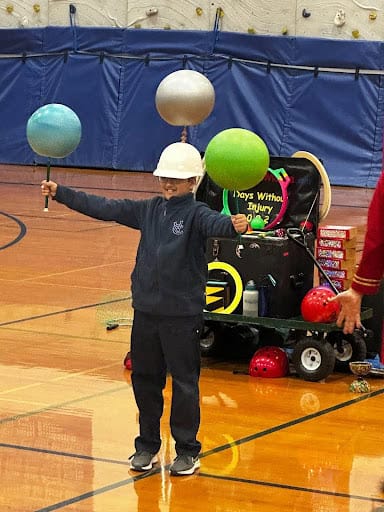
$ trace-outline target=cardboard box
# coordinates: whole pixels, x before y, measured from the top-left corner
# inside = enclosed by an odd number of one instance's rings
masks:
[[[322,248],[337,249],[345,249],[356,248],[357,242],[357,238],[354,238],[350,240],[348,240],[340,238],[318,238],[317,242],[317,246]]]
[[[351,280],[353,277],[354,273],[354,269],[338,269],[334,270],[330,269],[324,269],[325,273],[327,274],[330,279],[347,279]]]
[[[334,238],[347,240],[351,240],[357,237],[357,227],[353,226],[324,225],[318,228],[318,238]]]
[[[351,260],[355,261],[356,257],[356,248],[344,249],[332,249],[317,247],[316,250],[316,257],[321,258],[341,260]]]
[[[330,270],[347,270],[351,272],[355,271],[356,265],[355,260],[344,260],[325,258],[317,258],[317,260],[320,266],[325,270],[329,269]]]
[[[346,290],[351,286],[352,280],[350,279],[331,279],[331,280],[335,287],[339,292]],[[320,276],[320,280],[319,280],[321,285],[325,285],[329,284],[326,279],[322,276]]]

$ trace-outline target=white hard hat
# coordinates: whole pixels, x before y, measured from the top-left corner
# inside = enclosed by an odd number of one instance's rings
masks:
[[[204,172],[201,155],[195,147],[185,142],[179,142],[168,145],[163,151],[159,159],[157,167],[153,174],[156,176],[180,179],[184,179],[199,176],[203,176]]]

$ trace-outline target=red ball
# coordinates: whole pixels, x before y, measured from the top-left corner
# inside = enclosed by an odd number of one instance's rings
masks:
[[[301,307],[301,314],[304,320],[308,322],[331,323],[336,321],[340,309],[340,305],[337,301],[329,302],[328,299],[337,296],[335,292],[326,286],[320,286],[310,289],[302,300]]]
[[[132,370],[132,364],[130,352],[128,352],[125,357],[124,359],[124,363],[123,363],[125,368],[129,370]]]
[[[249,375],[253,377],[275,378],[287,376],[289,370],[289,364],[288,357],[285,351],[281,348],[273,346],[268,346],[260,348],[256,351],[251,360],[249,366]]]

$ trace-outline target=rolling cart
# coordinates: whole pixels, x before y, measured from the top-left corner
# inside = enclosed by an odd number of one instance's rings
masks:
[[[213,356],[226,346],[231,345],[235,349],[249,351],[249,357],[259,346],[274,345],[289,349],[292,363],[298,376],[309,381],[323,380],[335,370],[348,370],[350,361],[363,360],[367,357],[367,340],[372,333],[366,329],[356,330],[352,335],[345,335],[335,323],[313,323],[304,321],[300,314],[300,307],[303,297],[314,285],[314,271],[315,265],[337,293],[332,283],[316,261],[313,255],[318,224],[328,213],[330,205],[330,188],[325,169],[315,156],[305,152],[297,152],[291,158],[271,157],[271,168],[285,171],[289,178],[289,182],[284,191],[281,180],[272,178],[243,193],[223,191],[206,177],[199,187],[197,198],[206,202],[213,208],[220,210],[224,207],[224,213],[242,212],[248,215],[250,221],[258,212],[267,216],[264,229],[247,234],[235,240],[221,239],[210,239],[207,248],[207,257],[209,274],[207,286],[206,309],[204,313],[204,327],[200,343],[202,356]],[[242,315],[242,294],[248,281],[255,282],[259,292],[259,316],[251,317]],[[372,308],[363,308],[362,321],[372,318]],[[320,188],[323,184],[323,202],[320,210]]]
[[[298,377],[308,381],[319,381],[324,379],[336,370],[345,371],[349,369],[349,362],[365,359],[367,355],[366,338],[370,335],[369,331],[356,330],[352,335],[344,335],[341,330],[333,323],[318,323],[306,322],[300,317],[294,317],[286,319],[267,317],[248,317],[237,314],[222,314],[205,312],[204,317],[205,322],[201,342],[201,351],[204,356],[215,354],[226,336],[232,336],[234,344],[238,335],[243,339],[247,336],[247,340],[255,350],[262,345],[275,345],[291,351],[291,360]],[[361,317],[363,321],[372,318],[372,308],[362,309]],[[287,334],[285,339],[280,333],[285,330]]]
[[[308,381],[319,381],[330,375],[334,370],[345,371],[349,369],[349,362],[367,358],[367,342],[372,334],[368,329],[356,330],[352,335],[345,335],[335,323],[314,323],[304,321],[300,314],[300,307],[303,297],[313,285],[313,266],[318,264],[311,257],[314,239],[312,234],[297,234],[295,229],[288,229],[289,236],[281,237],[260,238],[256,235],[242,236],[240,253],[238,248],[239,240],[213,240],[210,245],[213,259],[208,265],[210,278],[207,289],[212,289],[214,300],[207,298],[207,303],[217,310],[204,312],[204,327],[200,343],[202,356],[215,356],[230,344],[238,345],[238,351],[250,356],[259,347],[265,345],[276,345],[290,350],[292,363],[298,376]],[[259,317],[246,316],[242,314],[241,294],[236,292],[236,287],[244,288],[244,284],[252,279],[259,288]],[[363,321],[372,318],[372,308],[364,308],[361,316]],[[216,258],[220,254],[221,260]]]

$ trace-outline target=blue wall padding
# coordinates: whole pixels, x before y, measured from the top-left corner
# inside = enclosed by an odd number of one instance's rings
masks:
[[[273,156],[290,156],[298,150],[310,151],[321,159],[328,172],[332,184],[374,187],[381,170],[383,127],[383,87],[382,82],[384,47],[381,41],[352,41],[274,36],[260,36],[214,31],[180,31],[82,27],[72,26],[29,29],[0,29],[0,102],[2,125],[0,136],[0,162],[12,164],[45,164],[44,158],[33,153],[26,140],[26,123],[36,109],[47,103],[64,103],[74,110],[82,121],[82,140],[74,153],[53,163],[57,165],[142,171],[153,171],[162,149],[168,144],[180,140],[182,128],[168,125],[158,114],[155,104],[155,96],[158,85],[165,76],[184,67],[204,73],[213,84],[216,94],[215,106],[210,116],[200,125],[188,128],[188,141],[203,152],[212,137],[224,129],[238,127],[249,129],[262,136]]]

